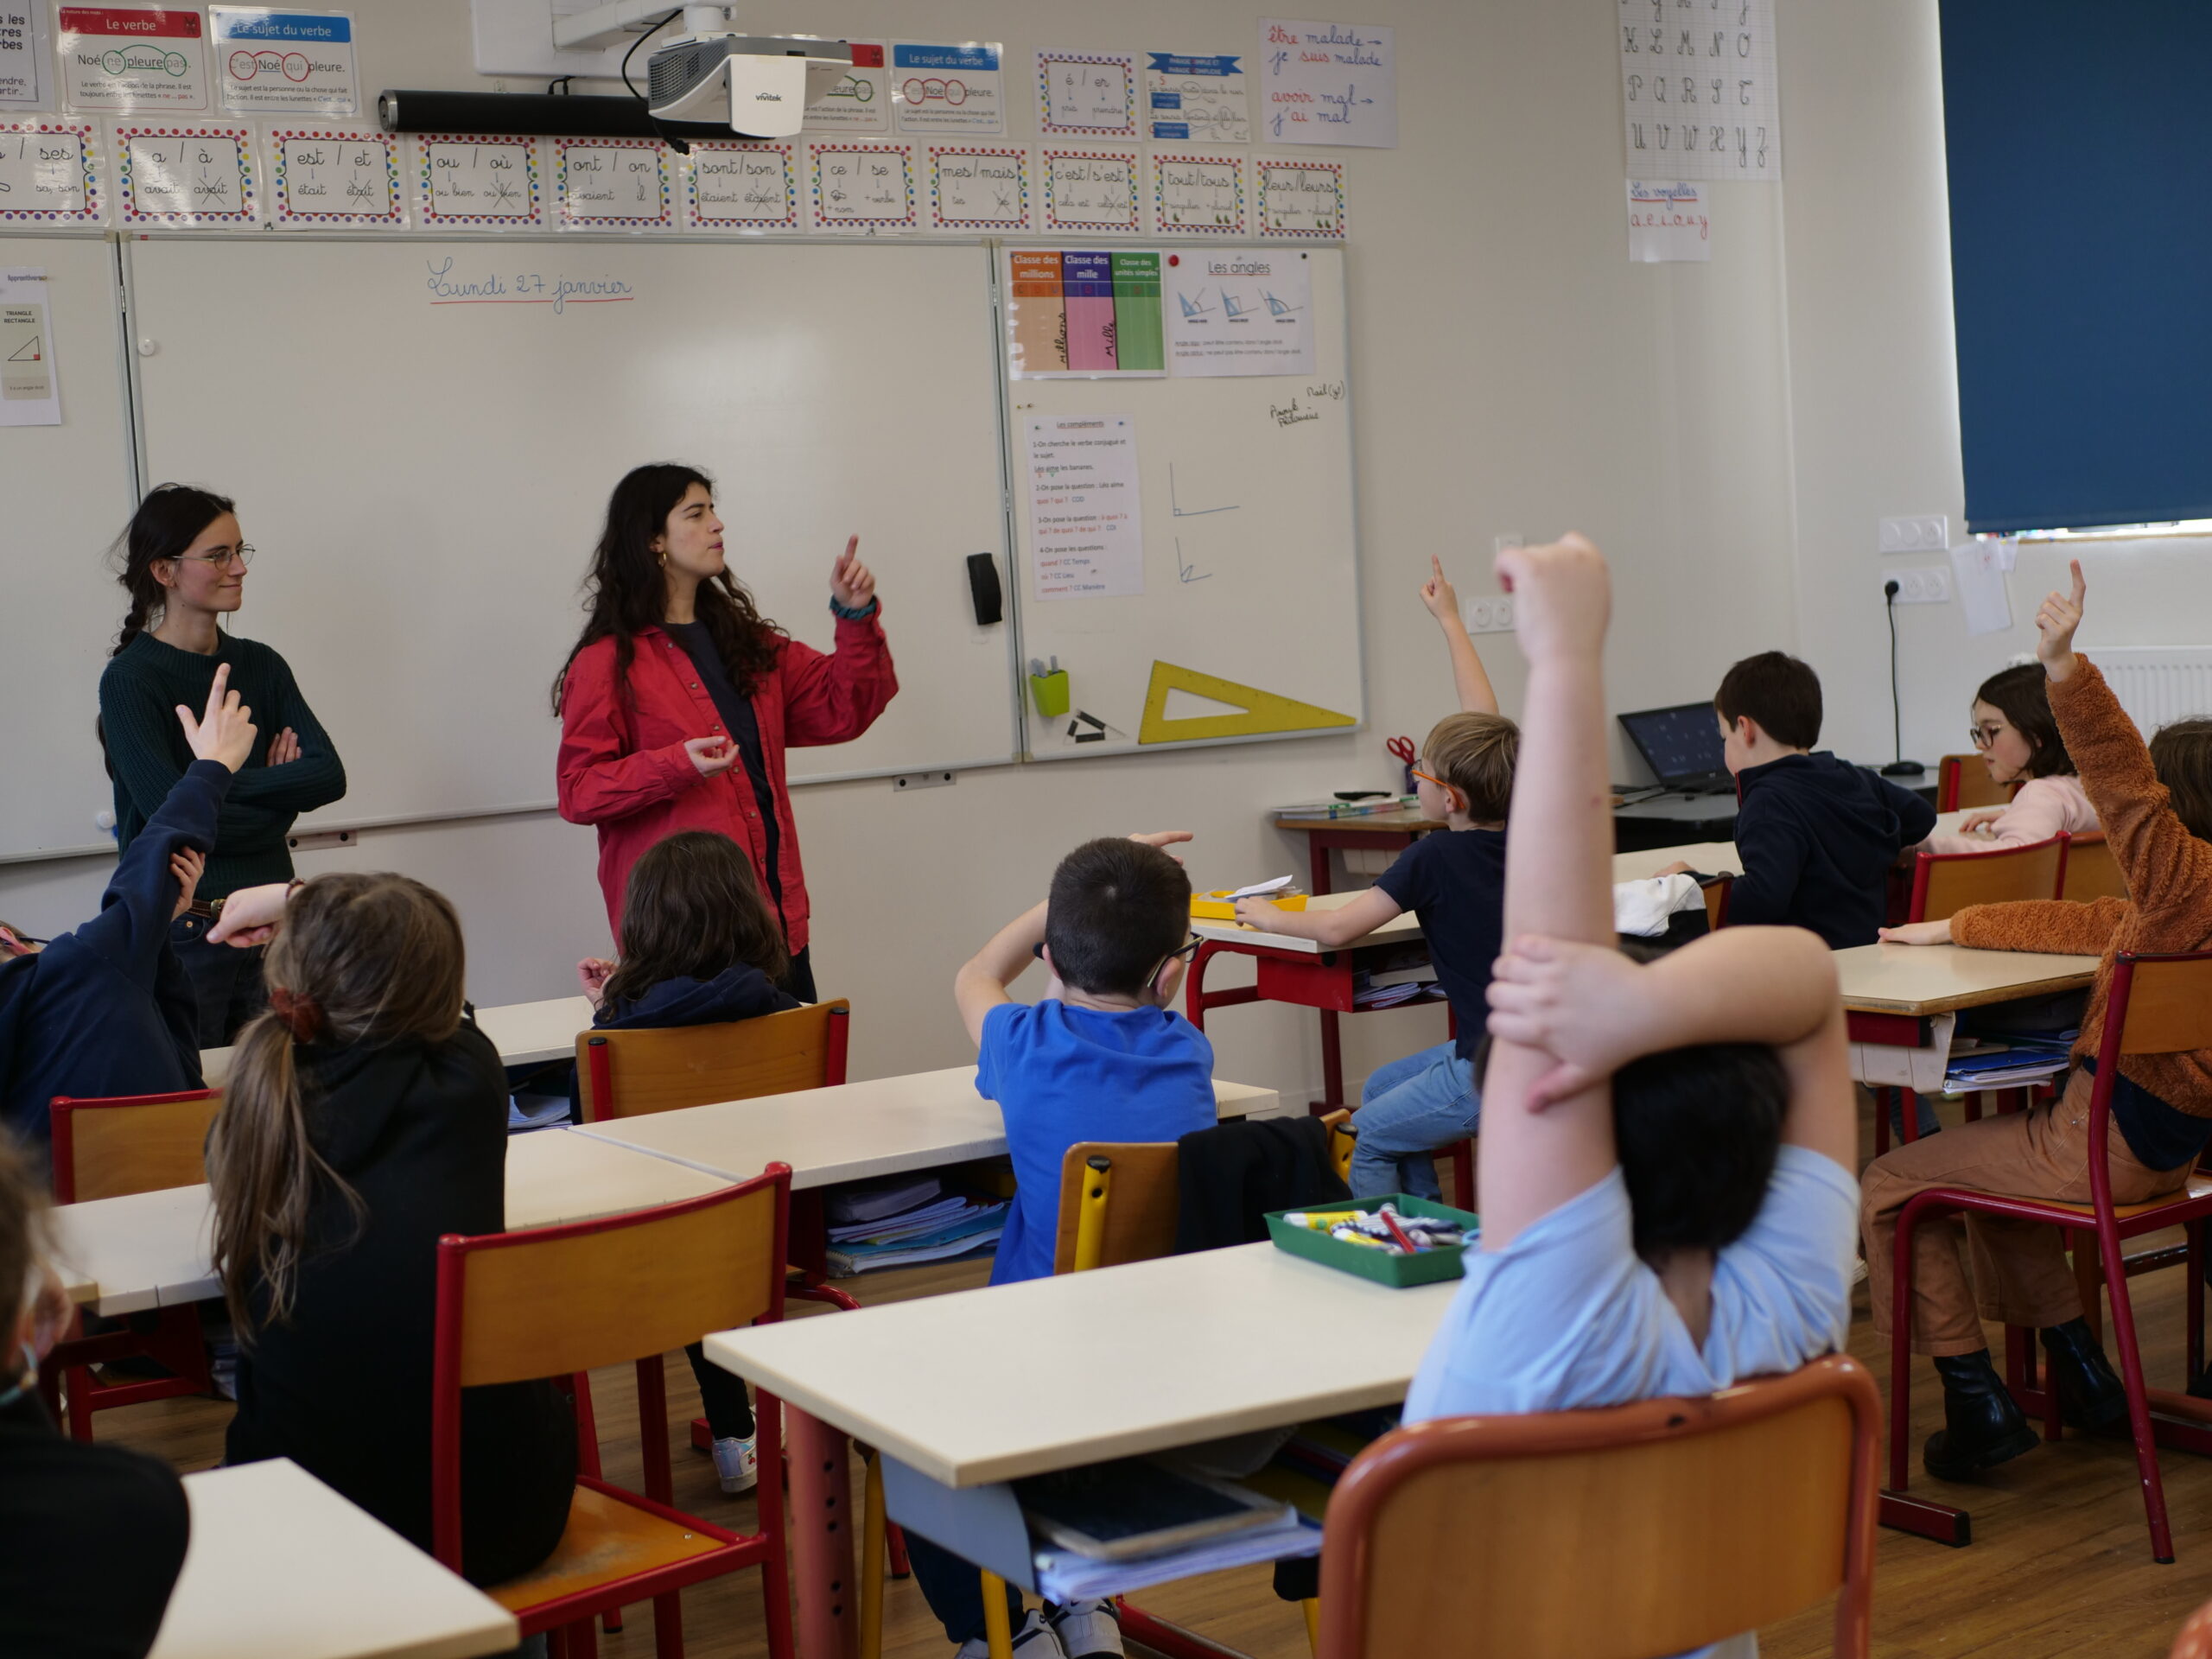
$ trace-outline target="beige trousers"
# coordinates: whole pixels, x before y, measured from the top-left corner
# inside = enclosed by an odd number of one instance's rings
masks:
[[[2077,1066],[2061,1099],[2018,1114],[1985,1118],[1895,1148],[1873,1161],[1863,1173],[1861,1223],[1874,1330],[1885,1338],[1891,1335],[1896,1221],[1907,1201],[1925,1190],[1943,1187],[2089,1205],[2091,1198],[2088,1160],[2090,1073]],[[1913,1349],[1933,1357],[1969,1353],[1988,1346],[1980,1320],[2041,1328],[2061,1323],[2083,1312],[2059,1228],[1986,1216],[1950,1216],[1916,1225],[1911,1297]],[[2114,1202],[2121,1205],[2158,1199],[2183,1188],[2190,1166],[2166,1172],[2148,1170],[2132,1154],[2116,1124],[2110,1124],[2107,1145]],[[1961,1243],[1973,1260],[1970,1282]]]

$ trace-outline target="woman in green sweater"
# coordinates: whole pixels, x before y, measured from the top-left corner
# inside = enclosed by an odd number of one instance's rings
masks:
[[[113,784],[118,848],[127,848],[192,762],[173,710],[203,706],[218,666],[228,664],[230,686],[254,709],[263,737],[237,776],[221,813],[195,904],[172,925],[171,943],[198,995],[200,1045],[225,1046],[261,1005],[261,950],[208,944],[205,937],[230,892],[292,877],[287,836],[298,814],[338,801],[346,791],[343,765],[277,652],[222,631],[218,620],[238,609],[253,548],[245,543],[232,501],[200,487],[159,486],[144,498],[116,547],[130,607],[99,686],[101,734]]]

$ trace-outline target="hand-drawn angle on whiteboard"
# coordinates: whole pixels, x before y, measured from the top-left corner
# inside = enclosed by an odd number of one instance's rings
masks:
[[[1157,660],[1154,663],[1137,740],[1141,745],[1252,736],[1357,725],[1357,717]],[[1169,718],[1166,710],[1171,692],[1179,690],[1243,710],[1239,713]]]

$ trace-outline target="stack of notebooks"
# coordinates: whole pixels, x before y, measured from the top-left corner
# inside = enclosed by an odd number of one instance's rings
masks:
[[[978,1198],[964,1192],[950,1190],[935,1175],[862,1182],[830,1193],[825,1199],[829,1271],[833,1277],[848,1277],[874,1270],[950,1259],[995,1248],[1004,1226],[1008,1203]]]
[[[1360,953],[1361,964],[1353,970],[1354,1007],[1363,1010],[1386,1008],[1410,1002],[1439,1000],[1443,996],[1425,944],[1412,944],[1398,947],[1371,947]]]
[[[1350,802],[1336,799],[1294,804],[1274,808],[1276,817],[1323,821],[1356,817],[1418,809],[1418,796],[1384,796],[1370,799]]]
[[[1962,1042],[1954,1046],[1943,1084],[1946,1094],[1958,1094],[2018,1087],[2062,1076],[2069,1067],[2069,1053],[2079,1031],[2052,1033],[2006,1033],[2002,1041]]]

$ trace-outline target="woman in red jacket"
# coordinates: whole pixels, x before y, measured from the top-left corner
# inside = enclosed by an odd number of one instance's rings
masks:
[[[569,822],[596,825],[600,840],[599,876],[618,945],[628,870],[645,849],[679,830],[717,830],[746,849],[782,920],[791,961],[786,987],[804,1001],[815,996],[808,951],[810,910],[785,779],[785,747],[848,742],[867,730],[898,690],[870,571],[858,561],[855,536],[830,575],[836,651],[825,656],[760,616],[749,592],[728,573],[710,479],[688,466],[656,463],[634,469],[616,486],[587,584],[590,617],[553,691],[563,730],[558,760],[560,812]]]

